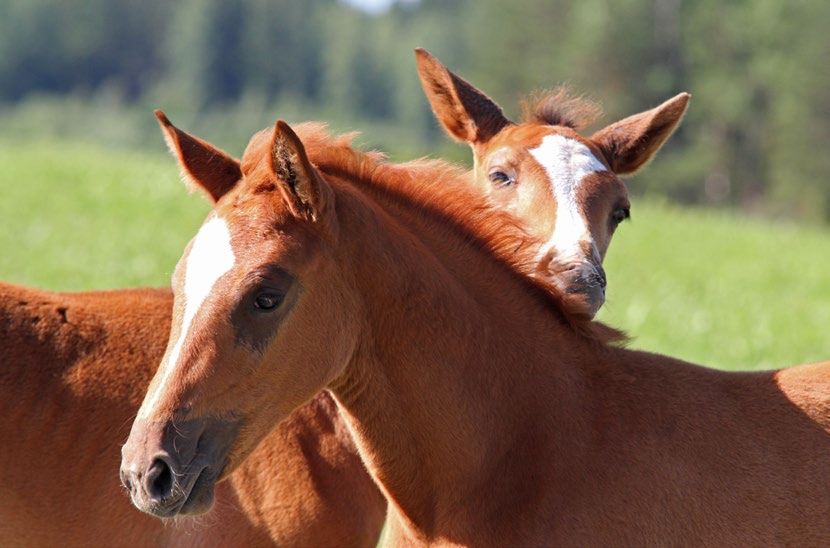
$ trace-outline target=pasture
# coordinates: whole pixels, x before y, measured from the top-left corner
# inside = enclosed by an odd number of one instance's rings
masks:
[[[609,280],[608,300],[598,318],[627,331],[632,338],[631,346],[726,369],[772,368],[830,358],[830,338],[825,335],[830,320],[830,231],[825,227],[806,227],[758,219],[748,220],[723,212],[691,210],[633,197],[632,220],[619,228],[605,262]],[[72,290],[165,285],[187,240],[193,235],[209,209],[201,195],[190,195],[179,181],[175,161],[159,148],[157,153],[110,149],[78,142],[36,141],[18,142],[0,139],[0,187],[4,196],[0,203],[0,280],[55,290]]]

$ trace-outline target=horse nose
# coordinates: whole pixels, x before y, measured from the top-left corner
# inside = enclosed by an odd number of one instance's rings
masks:
[[[129,471],[122,468],[120,471],[120,478],[122,486],[128,491],[132,494],[133,493],[135,484],[134,478],[137,474],[133,471]]]
[[[595,264],[596,274],[599,283],[604,292],[607,287],[607,279],[605,270],[601,264]]]
[[[125,489],[129,491],[131,495],[135,497],[137,490],[143,491],[147,498],[154,502],[161,502],[170,497],[173,491],[174,479],[174,473],[172,468],[164,459],[157,457],[153,461],[150,467],[144,472],[137,471],[133,469],[120,469],[120,476],[121,482]]]
[[[144,488],[150,499],[157,502],[161,502],[168,498],[172,493],[174,476],[171,466],[161,458],[156,458],[148,470],[144,477]]]

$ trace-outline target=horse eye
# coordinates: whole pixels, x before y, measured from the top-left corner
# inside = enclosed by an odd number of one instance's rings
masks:
[[[515,183],[514,179],[505,173],[501,171],[492,171],[488,177],[491,182],[499,187],[509,186]]]
[[[620,224],[625,220],[630,218],[630,210],[627,208],[621,208],[616,210],[612,214],[612,219],[615,224]]]
[[[254,304],[255,308],[261,311],[270,311],[278,307],[282,301],[282,297],[276,293],[268,292],[263,292],[256,296],[254,300]]]

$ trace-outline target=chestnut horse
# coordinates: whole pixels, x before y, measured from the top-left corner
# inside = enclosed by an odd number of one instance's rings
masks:
[[[120,540],[124,544],[171,542],[222,543],[229,539],[240,541],[246,538],[241,531],[248,531],[250,542],[259,535],[281,543],[317,544],[327,540],[357,544],[370,543],[375,537],[383,505],[361,479],[359,470],[350,470],[339,487],[362,502],[344,511],[335,507],[344,499],[321,491],[332,478],[322,480],[318,477],[311,488],[279,476],[310,465],[300,459],[294,464],[276,464],[277,453],[292,454],[281,450],[282,445],[296,443],[296,439],[281,439],[275,432],[241,470],[232,476],[231,487],[226,484],[219,490],[220,507],[207,524],[225,522],[227,513],[236,521],[220,530],[204,524],[161,528],[160,523],[146,520],[125,509],[126,505],[100,505],[100,510],[88,519],[61,520],[74,526],[61,529],[61,541],[66,544],[86,544],[102,538],[101,530],[109,530],[113,518],[124,524],[140,524],[120,529],[127,531]],[[104,398],[123,413],[104,414],[84,396],[91,378],[76,375],[73,397],[66,401],[62,429],[73,428],[72,421],[87,422],[90,416],[111,422],[98,427],[115,430],[128,422],[128,416],[136,409],[138,392],[146,386],[151,369],[137,366],[127,370],[127,365],[112,358],[122,354],[123,345],[143,349],[141,364],[154,362],[146,355],[160,352],[167,333],[168,311],[154,320],[151,313],[153,306],[142,308],[141,316],[158,330],[154,341],[146,328],[119,333],[122,324],[138,324],[128,310],[119,310],[119,321],[113,322],[109,304],[119,302],[138,304],[146,300],[164,307],[163,295],[170,299],[169,291],[129,291],[67,295],[39,292],[20,300],[33,300],[55,310],[66,309],[66,301],[73,302],[73,318],[85,317],[88,331],[110,333],[122,346],[104,346],[90,338],[82,339],[89,350],[78,354],[75,346],[66,343],[59,328],[62,324],[47,321],[35,323],[26,306],[18,309],[10,304],[4,315],[8,318],[22,315],[24,319],[14,323],[27,329],[38,324],[40,352],[57,358],[51,364],[31,357],[40,354],[27,346],[34,332],[4,336],[3,347],[15,346],[9,362],[46,374],[78,367],[77,359],[89,361],[107,348],[113,362],[106,368],[97,369],[95,380],[115,387],[119,393],[129,394],[130,399],[116,403]],[[80,475],[75,483],[51,478],[44,470],[59,471],[48,458],[39,466],[33,466],[25,444],[8,453],[4,470],[13,471],[24,461],[39,471],[43,489],[22,491],[7,501],[11,507],[3,511],[4,523],[16,524],[0,537],[24,543],[57,542],[56,530],[39,521],[48,515],[55,516],[72,507],[65,502],[67,496],[78,496]],[[557,200],[562,191],[550,192],[564,184],[530,172],[517,178],[517,167],[522,161],[513,159],[510,183],[499,182],[493,195],[500,206],[520,217],[535,217],[532,228],[551,230]],[[591,239],[603,255],[622,211],[627,216],[627,200],[624,186],[608,172],[594,184],[581,184],[576,214],[585,223]],[[322,424],[330,431],[342,422],[331,412],[330,401],[322,396],[304,412],[296,413],[302,438],[334,449],[321,456],[308,455],[309,461],[326,462],[336,460],[348,451],[348,442],[331,435],[332,443],[322,442],[328,433],[315,432],[304,424],[305,419]],[[646,129],[640,139],[649,144],[640,162],[647,160],[670,134],[682,115],[685,102],[677,109],[669,109],[674,100],[658,108],[628,119],[627,128],[639,124]],[[450,73],[436,60],[420,51],[418,67],[423,79],[430,73],[434,86],[425,89],[433,102],[441,82],[440,70],[452,86],[466,86],[467,94],[448,89],[448,96],[469,100],[470,85]],[[548,122],[571,128],[583,104],[557,96],[555,108],[550,97],[545,101],[548,111],[559,113],[545,118]],[[509,143],[504,134],[515,125],[503,119],[503,131],[486,136],[479,131],[474,150],[481,150],[485,145],[498,143],[501,157],[520,155],[515,139]],[[469,123],[482,125],[481,116],[502,113],[498,106],[481,94],[485,101],[479,101],[477,110],[458,100],[457,116]],[[66,448],[75,455],[104,454],[114,451],[113,440],[122,437],[91,439],[97,446],[75,442]],[[581,294],[589,291],[588,277],[568,277],[568,269],[557,278],[568,294]],[[52,501],[54,508],[48,509],[39,501],[42,511],[27,514],[35,521],[27,522],[19,517],[20,512],[32,507],[31,497]],[[344,457],[343,466],[315,467],[317,475],[328,468],[337,473],[355,463]],[[15,301],[15,293],[28,291],[14,286],[0,286]],[[663,126],[658,131],[644,123],[656,119],[663,120]],[[576,160],[568,160],[569,164],[579,163],[579,147],[567,149]],[[516,205],[529,202],[546,205],[536,210]],[[62,394],[66,393],[67,385],[58,383],[50,386]],[[449,128],[446,114],[435,108],[440,120]],[[58,429],[53,432],[52,439],[65,439],[65,433]],[[68,457],[68,452],[52,452],[50,459]],[[289,437],[298,433],[285,426]],[[0,485],[9,484],[9,479],[0,478]],[[134,333],[141,333],[142,341],[135,340]],[[589,204],[594,208],[591,216],[586,210]],[[239,510],[240,497],[246,510]],[[32,537],[21,536],[25,529]],[[673,116],[673,125],[665,120]],[[477,165],[482,163],[477,152]]]
[[[517,124],[509,120],[498,105],[485,94],[449,70],[427,51],[419,48],[416,57],[420,80],[436,116],[450,136],[471,146],[474,158],[474,180],[503,209],[526,221],[531,234],[543,242],[531,274],[547,277],[560,289],[570,313],[593,317],[605,301],[606,278],[602,263],[614,232],[620,223],[630,217],[630,206],[625,186],[616,175],[630,175],[647,163],[679,125],[687,106],[690,94],[682,93],[653,109],[634,115],[601,130],[587,139],[575,131],[593,122],[599,116],[599,107],[590,102],[569,96],[564,88],[543,96],[533,104],[525,102],[525,123]],[[637,147],[626,153],[619,147]],[[527,143],[541,143],[532,149]]]
[[[389,540],[392,544],[433,543],[476,545],[587,544],[829,545],[830,537],[830,363],[762,373],[726,373],[651,354],[615,347],[613,330],[564,315],[557,290],[521,272],[533,260],[523,228],[468,185],[454,183],[465,175],[439,162],[394,166],[304,129],[302,141],[284,122],[254,137],[241,162],[242,179],[222,169],[206,170],[196,178],[190,166],[210,157],[205,150],[179,149],[182,164],[196,183],[217,199],[214,209],[184,253],[173,277],[175,300],[170,342],[122,451],[122,476],[137,504],[160,515],[206,507],[216,480],[234,472],[272,427],[323,389],[334,395],[370,471],[389,501]],[[610,153],[633,150],[611,133],[601,144]],[[188,443],[173,444],[174,431]],[[543,133],[531,147],[542,146]]]
[[[143,289],[73,293],[53,293],[0,283],[0,436],[4,441],[0,457],[0,546],[257,546],[274,544],[375,546],[385,517],[386,502],[366,472],[332,399],[324,395],[296,411],[284,424],[270,432],[248,460],[217,488],[216,511],[199,521],[167,523],[135,510],[119,484],[117,474],[121,444],[166,346],[174,297],[169,289]]]

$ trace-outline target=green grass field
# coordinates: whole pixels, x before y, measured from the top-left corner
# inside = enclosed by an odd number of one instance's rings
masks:
[[[631,347],[658,352],[698,363],[726,369],[751,369],[772,368],[830,359],[830,233],[828,229],[746,219],[722,212],[686,209],[634,201],[632,209],[633,221],[618,228],[605,262],[609,283],[607,302],[599,316],[603,321],[626,330],[632,337]]]
[[[691,210],[634,200],[633,221],[619,228],[605,262],[609,280],[608,301],[599,318],[630,333],[633,347],[655,351],[712,366],[731,369],[770,368],[830,358],[830,230],[745,219],[719,212]],[[53,290],[71,290],[166,285],[176,261],[208,211],[208,202],[199,195],[191,195],[180,182],[174,160],[165,154],[103,149],[97,146],[65,142],[16,142],[0,139],[0,220],[0,279]]]
[[[105,149],[98,146],[66,142],[30,142],[19,144],[0,140],[0,188],[3,198],[0,202],[0,254],[0,279],[55,290],[70,290],[167,285],[173,268],[187,242],[195,233],[209,209],[208,201],[200,195],[190,194],[180,181],[175,160],[161,151],[156,154]]]

